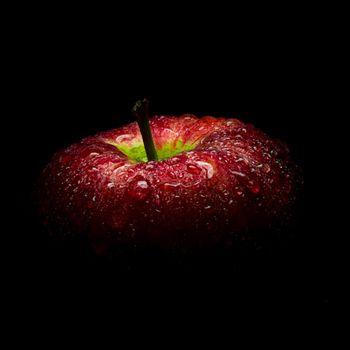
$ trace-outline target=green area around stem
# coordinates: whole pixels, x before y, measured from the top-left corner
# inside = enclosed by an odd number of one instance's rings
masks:
[[[167,159],[173,157],[178,154],[183,152],[192,150],[196,147],[197,143],[193,144],[186,144],[181,140],[177,140],[176,144],[172,143],[166,143],[160,148],[156,148],[158,159],[161,160]],[[135,144],[131,146],[124,144],[111,143],[116,147],[132,161],[137,162],[147,162],[147,157],[145,149],[143,143]]]

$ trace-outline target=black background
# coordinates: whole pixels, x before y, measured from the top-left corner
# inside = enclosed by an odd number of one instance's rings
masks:
[[[143,290],[162,286],[163,295],[174,295],[169,291],[177,290],[186,299],[185,289],[196,300],[197,291],[214,291],[226,301],[233,302],[237,294],[250,303],[290,306],[299,305],[315,305],[321,308],[327,307],[332,301],[331,294],[335,254],[331,223],[325,219],[331,212],[326,204],[330,197],[329,189],[321,189],[324,178],[318,169],[326,154],[318,151],[327,128],[320,121],[328,116],[332,105],[326,71],[320,74],[322,63],[319,57],[318,39],[309,32],[297,33],[292,22],[283,23],[283,19],[270,27],[265,23],[253,27],[254,19],[248,16],[242,25],[232,25],[237,18],[228,16],[197,17],[196,23],[191,16],[160,16],[150,22],[140,12],[139,17],[129,16],[129,21],[110,20],[103,24],[75,17],[64,21],[47,19],[38,23],[33,23],[20,33],[19,54],[13,59],[20,77],[14,82],[22,97],[15,105],[15,120],[20,131],[21,143],[17,145],[21,158],[21,167],[26,169],[26,176],[21,178],[17,203],[21,203],[21,220],[15,220],[13,232],[20,238],[20,250],[16,244],[11,253],[29,285],[48,284],[65,289],[69,286],[103,289],[107,285],[119,288],[130,277]],[[213,266],[209,257],[198,270],[182,268],[177,271],[165,264],[158,272],[141,269],[136,278],[107,261],[100,262],[56,246],[46,238],[36,220],[31,198],[37,177],[54,152],[97,132],[117,127],[133,120],[129,111],[135,101],[146,96],[150,100],[152,114],[172,114],[193,113],[199,116],[207,115],[236,117],[263,129],[267,134],[283,140],[289,145],[292,156],[303,169],[305,184],[296,225],[287,234],[293,238],[283,248],[251,253],[233,261],[227,258],[225,266]]]

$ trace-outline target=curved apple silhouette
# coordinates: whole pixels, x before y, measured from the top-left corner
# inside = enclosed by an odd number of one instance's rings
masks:
[[[149,120],[158,160],[147,161],[146,152],[138,123],[134,123],[89,137],[55,154],[40,178],[38,194],[40,218],[56,237],[68,237],[72,235],[83,235],[100,253],[119,245],[153,244],[157,246],[184,249],[210,245],[216,242],[230,242],[234,239],[246,239],[253,229],[269,226],[287,219],[296,197],[296,190],[301,181],[297,166],[291,161],[287,147],[282,143],[271,139],[261,131],[236,119],[206,117],[198,118],[193,115],[186,114],[178,117],[170,116],[156,116]]]

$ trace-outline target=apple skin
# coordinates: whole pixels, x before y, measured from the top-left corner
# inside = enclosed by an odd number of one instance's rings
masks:
[[[199,118],[188,114],[177,117],[171,116],[155,116],[149,121],[157,150],[167,145],[174,148],[179,140],[193,149],[160,161],[132,162],[116,145],[130,148],[143,142],[136,122],[113,130],[97,134],[56,153],[40,177],[37,194],[40,219],[55,237],[62,238],[80,236],[88,240],[98,253],[104,253],[116,247],[150,245],[182,251],[211,246],[219,242],[230,245],[235,240],[248,239],[251,232],[285,222],[289,218],[302,180],[299,169],[290,158],[288,148],[282,142],[273,140],[261,131],[236,119],[207,117]]]

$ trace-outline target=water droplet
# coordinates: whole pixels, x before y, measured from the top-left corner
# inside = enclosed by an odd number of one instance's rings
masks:
[[[209,205],[207,206],[203,209],[207,209],[206,210],[211,208],[211,206]]]
[[[172,138],[175,139],[179,136],[178,132],[175,131],[169,128],[163,128],[162,133],[163,133],[165,137],[166,135],[168,139]]]
[[[147,164],[145,169],[148,170],[152,170],[156,167],[152,164]]]
[[[245,177],[246,175],[240,172],[236,171],[231,171],[232,174],[242,177]]]
[[[111,182],[107,184],[107,187],[110,189],[116,186],[115,185],[115,184]]]
[[[157,194],[156,193],[155,200],[156,205],[160,205],[161,201],[160,200],[160,196]]]
[[[175,179],[176,178],[176,174],[172,171],[170,171],[169,174],[170,178]]]
[[[96,196],[93,196],[92,201],[95,202],[96,200]]]
[[[197,161],[196,163],[202,168],[205,169],[207,176],[208,179],[212,178],[214,173],[214,169],[212,165],[209,163],[201,161]]]
[[[147,181],[141,180],[143,181],[138,181],[137,183],[137,187],[138,186],[141,188],[148,188],[148,184]]]
[[[249,162],[247,158],[245,157],[241,157],[237,159],[236,162],[243,162],[247,164],[249,164]]]
[[[128,187],[128,194],[132,197],[138,200],[143,200],[148,196],[149,192],[149,185],[147,181],[141,177],[137,176],[137,177],[133,179],[130,183]]]
[[[271,169],[269,165],[268,164],[264,164],[262,168],[262,169],[265,173],[269,173]]]
[[[175,182],[173,183],[164,183],[162,186],[163,189],[167,190],[178,187],[179,185],[180,187],[180,183]]]
[[[113,170],[113,173],[117,175],[121,172],[125,171],[129,166],[130,168],[130,165],[129,164],[125,164],[120,166],[119,166]]]
[[[96,152],[92,152],[88,155],[91,157],[99,155],[100,154]]]
[[[116,137],[115,141],[116,143],[120,143],[132,140],[133,136],[134,135],[127,134],[123,134],[125,135],[121,135],[117,137]]]
[[[256,194],[260,192],[260,188],[259,184],[255,183],[251,181],[249,182],[250,186],[250,188],[249,186],[251,192]]]
[[[202,171],[202,169],[192,164],[188,164],[190,165],[187,165],[187,169],[189,173],[196,175],[200,174]]]

